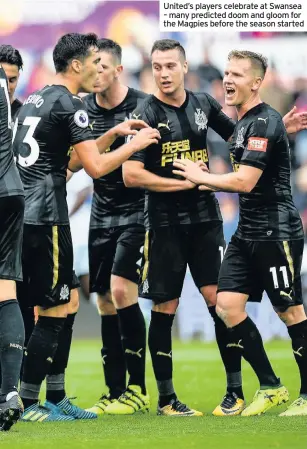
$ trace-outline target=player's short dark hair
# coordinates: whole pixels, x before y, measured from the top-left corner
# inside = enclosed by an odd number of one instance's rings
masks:
[[[228,56],[228,60],[231,60],[232,58],[241,59],[248,59],[250,60],[253,67],[260,71],[262,77],[264,78],[266,72],[268,67],[268,61],[266,57],[259,53],[257,53],[249,51],[242,51],[234,50],[230,52]]]
[[[23,67],[23,61],[19,51],[15,48],[10,45],[7,45],[3,44],[5,45],[0,45],[0,63],[5,63],[17,66],[20,71]]]
[[[61,73],[66,71],[70,63],[74,59],[84,60],[90,53],[91,47],[97,47],[97,35],[93,33],[84,34],[74,33],[69,33],[62,36],[58,41],[53,51],[53,59],[56,73]]]
[[[98,40],[98,47],[99,51],[107,52],[107,53],[111,54],[118,63],[119,64],[121,64],[122,58],[122,49],[118,43],[110,39],[104,38],[102,38]]]
[[[155,41],[151,50],[151,55],[156,51],[162,51],[162,52],[170,50],[177,49],[184,60],[186,60],[186,55],[185,50],[179,41],[174,40],[170,39],[160,39],[162,40],[157,40]]]

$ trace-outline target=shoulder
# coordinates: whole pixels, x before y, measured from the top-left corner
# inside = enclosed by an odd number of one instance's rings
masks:
[[[148,97],[148,94],[145,93],[139,90],[133,88],[129,88],[129,94],[135,98],[143,100],[144,99]]]
[[[82,97],[82,101],[86,108],[91,109],[95,106],[95,95],[93,92]]]
[[[189,92],[190,97],[193,101],[194,98],[200,105],[204,107],[209,108],[209,110],[214,110],[219,111],[223,108],[222,107],[211,95],[205,92],[200,92],[192,93],[194,92]]]
[[[276,130],[278,130],[282,127],[283,129],[283,123],[281,115],[273,108],[266,104],[263,104],[262,107],[257,110],[254,115],[250,117],[251,125],[251,131],[256,135],[260,137],[266,137],[271,138],[276,136]]]

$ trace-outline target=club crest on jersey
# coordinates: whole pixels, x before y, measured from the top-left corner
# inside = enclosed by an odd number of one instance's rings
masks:
[[[237,137],[235,145],[236,148],[239,148],[243,146],[244,140],[244,127],[242,127],[239,131]]]
[[[68,299],[69,297],[69,287],[65,284],[64,284],[61,289],[60,294],[60,300],[64,300],[63,301]]]
[[[202,130],[203,129],[207,129],[207,125],[208,121],[206,114],[200,109],[196,109],[195,116],[195,122],[197,126],[198,124],[198,131]]]
[[[89,120],[87,112],[84,110],[79,110],[75,112],[74,116],[74,120],[77,126],[81,127],[79,128],[84,128],[88,127],[89,123]]]

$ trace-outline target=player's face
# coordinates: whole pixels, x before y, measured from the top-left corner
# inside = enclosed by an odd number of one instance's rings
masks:
[[[89,56],[84,59],[82,66],[81,74],[81,78],[82,90],[85,92],[93,92],[95,89],[95,85],[99,78],[99,73],[101,72],[100,59],[99,53],[97,48],[92,48]]]
[[[8,83],[8,90],[9,94],[10,102],[12,102],[14,98],[14,94],[16,89],[19,77],[19,70],[17,65],[10,64],[6,63],[1,63],[1,65],[5,72],[7,77]]]
[[[223,82],[226,104],[230,106],[239,106],[248,102],[258,89],[260,77],[255,72],[252,67],[250,60],[246,59],[240,59],[232,58],[228,63],[225,70]]]
[[[95,85],[95,92],[99,92],[102,93],[109,89],[112,85],[118,78],[122,70],[122,66],[118,64],[116,60],[112,54],[105,52],[99,52],[100,60],[100,69],[99,78]]]
[[[170,96],[174,94],[178,89],[183,88],[184,84],[184,76],[187,72],[187,62],[183,60],[181,54],[176,48],[172,50],[162,51],[155,51],[152,55],[152,63],[153,75],[157,86],[160,91],[165,95]]]

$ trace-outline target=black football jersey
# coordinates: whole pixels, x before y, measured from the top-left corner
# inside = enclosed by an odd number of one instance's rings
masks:
[[[35,92],[26,99],[18,114],[17,121],[17,130],[14,142],[14,148],[17,155],[18,166],[25,191],[26,204],[25,213],[25,224],[43,224],[56,225],[69,224],[66,199],[66,172],[69,160],[71,147],[81,142],[93,139],[89,124],[88,115],[82,100],[79,96],[72,95],[66,87],[61,85],[52,85]]]
[[[143,189],[126,188],[123,181],[122,171],[122,167],[120,167],[109,174],[94,180],[94,189],[91,213],[90,228],[104,228],[121,226],[125,226],[131,224],[144,224],[144,193]],[[84,98],[84,103],[86,104],[93,135],[97,138],[116,125],[130,118],[132,112],[145,98],[147,95],[130,87],[125,98],[118,106],[111,109],[106,109],[98,105],[96,99],[96,94],[90,94]],[[107,151],[112,151],[118,148],[125,143],[125,137],[117,138]]]
[[[11,111],[12,121],[14,122],[22,105],[22,102],[20,100],[16,99],[15,99],[11,105]]]
[[[161,139],[158,144],[153,145],[148,148],[133,155],[130,159],[143,162],[146,169],[160,177],[177,178],[172,172],[173,168],[173,163],[176,158],[188,158],[194,161],[202,161],[209,165],[207,146],[206,140],[208,127],[213,128],[223,139],[228,140],[232,134],[235,126],[234,122],[221,111],[221,105],[209,95],[205,93],[193,93],[186,90],[186,100],[180,108],[164,103],[151,94],[133,113],[133,118],[142,119],[152,127],[158,129],[161,135]],[[150,228],[173,225],[181,225],[212,221],[222,221],[221,215],[218,203],[213,192],[201,192],[196,188],[191,190],[174,192],[170,193],[147,191],[145,199],[145,212],[146,226]]]
[[[248,111],[236,125],[231,144],[231,157],[234,170],[238,170],[240,164],[260,168],[263,172],[252,192],[245,194],[239,194],[240,213],[238,227],[236,234],[240,239],[255,240],[271,240],[276,241],[283,240],[300,239],[304,236],[301,220],[292,198],[290,182],[290,157],[288,137],[280,114],[275,110],[265,103],[261,103]]]
[[[14,161],[12,139],[13,136],[12,131],[12,126],[11,107],[8,90],[7,79],[5,72],[0,64],[0,197],[3,197],[17,195],[24,195],[22,184]]]

